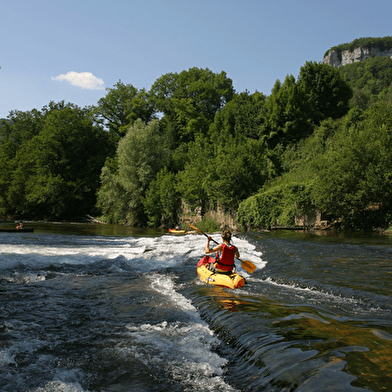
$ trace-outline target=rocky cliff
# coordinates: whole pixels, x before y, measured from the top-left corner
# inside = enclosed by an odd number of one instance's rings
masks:
[[[368,47],[358,47],[353,50],[346,50],[342,51],[338,50],[331,50],[323,57],[322,63],[326,63],[331,65],[336,68],[349,64],[356,62],[360,62],[372,57],[381,56],[390,57],[392,60],[392,49],[385,50],[383,51],[378,48],[374,47],[366,48]]]

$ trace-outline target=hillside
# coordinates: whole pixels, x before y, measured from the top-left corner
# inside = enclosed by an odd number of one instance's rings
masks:
[[[305,226],[327,228],[334,227],[352,230],[370,230],[392,228],[391,180],[392,134],[392,37],[359,39],[347,44],[343,44],[326,51],[322,65],[334,70],[352,89],[353,96],[349,101],[350,110],[339,117],[326,119],[320,122],[309,136],[285,148],[280,157],[283,170],[279,175],[264,184],[263,188],[240,203],[237,212],[237,220],[244,228],[301,227]]]

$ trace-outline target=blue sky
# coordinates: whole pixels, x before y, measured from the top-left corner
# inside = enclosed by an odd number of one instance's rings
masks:
[[[256,90],[268,95],[277,79],[283,81],[288,73],[296,77],[306,61],[321,61],[325,52],[331,47],[363,37],[383,37],[392,35],[392,2],[387,0],[156,0],[14,0],[3,2],[1,7],[0,40],[0,118],[6,118],[10,111],[40,109],[51,101],[71,102],[80,106],[93,105],[105,94],[105,88],[110,88],[119,81],[148,90],[158,77],[170,72],[178,72],[194,67],[207,68],[217,73],[226,72],[237,92]]]

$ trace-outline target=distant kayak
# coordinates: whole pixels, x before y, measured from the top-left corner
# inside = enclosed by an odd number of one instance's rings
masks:
[[[170,234],[171,233],[180,234],[185,234],[186,232],[186,230],[182,229],[169,229]]]
[[[19,229],[13,228],[9,228],[11,229],[0,229],[0,232],[10,232],[14,233],[15,231],[15,233],[26,232],[34,232],[34,228],[23,228]]]
[[[205,263],[206,258],[202,258],[199,262],[197,266],[197,273],[200,280],[208,284],[225,287],[232,289],[243,287],[246,283],[244,278],[237,273],[236,272],[228,274],[222,273],[217,273],[210,270],[207,267],[209,263]]]

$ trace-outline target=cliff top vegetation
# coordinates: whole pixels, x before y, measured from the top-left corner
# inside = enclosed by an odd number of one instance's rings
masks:
[[[328,55],[330,51],[334,50],[341,53],[342,52],[348,50],[352,52],[354,49],[359,47],[366,48],[377,48],[383,51],[387,50],[392,49],[392,36],[385,36],[387,37],[375,38],[371,37],[367,37],[359,38],[354,40],[350,43],[346,43],[335,46],[331,48],[325,52],[324,57]]]

